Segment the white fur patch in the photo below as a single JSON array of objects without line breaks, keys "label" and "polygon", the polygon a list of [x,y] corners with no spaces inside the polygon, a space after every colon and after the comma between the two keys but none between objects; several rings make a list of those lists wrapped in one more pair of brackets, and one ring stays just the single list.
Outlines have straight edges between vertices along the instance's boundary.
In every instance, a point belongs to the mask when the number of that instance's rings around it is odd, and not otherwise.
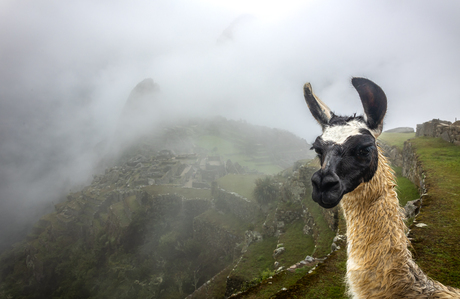
[{"label": "white fur patch", "polygon": [[[347,259],[347,276],[352,274],[350,273],[359,270],[359,266],[356,263],[353,258],[349,256]],[[347,277],[348,291],[349,294],[351,298],[355,299],[359,299],[358,293],[357,293],[354,285],[352,279],[349,278],[351,277]],[[350,254],[349,251],[348,254]]]},{"label": "white fur patch", "polygon": [[365,123],[361,122],[357,120],[353,120],[344,125],[334,126],[330,127],[326,127],[321,137],[325,141],[331,141],[337,144],[343,144],[348,137],[355,135],[361,135],[359,130],[365,128],[363,129],[368,129]]}]

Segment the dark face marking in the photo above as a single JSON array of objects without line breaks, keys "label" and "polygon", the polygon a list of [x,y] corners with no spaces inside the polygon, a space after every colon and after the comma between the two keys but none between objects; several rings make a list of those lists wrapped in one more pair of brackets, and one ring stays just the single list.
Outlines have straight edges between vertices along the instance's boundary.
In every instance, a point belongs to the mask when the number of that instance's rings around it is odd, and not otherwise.
[{"label": "dark face marking", "polygon": [[324,141],[320,135],[313,144],[313,148],[316,152],[321,163],[321,169],[314,173],[312,177],[313,192],[312,195],[313,200],[325,208],[331,208],[336,206],[345,194],[354,190],[357,186],[363,182],[367,182],[372,179],[377,169],[378,163],[378,154],[375,139],[371,133],[365,129],[360,129],[358,135],[349,136],[342,144],[338,144],[331,141]]}]

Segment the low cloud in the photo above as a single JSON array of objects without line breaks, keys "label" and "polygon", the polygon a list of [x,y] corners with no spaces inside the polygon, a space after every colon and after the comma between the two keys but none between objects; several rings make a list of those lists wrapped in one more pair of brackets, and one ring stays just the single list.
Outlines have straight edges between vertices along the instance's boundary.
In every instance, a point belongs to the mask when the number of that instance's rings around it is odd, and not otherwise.
[{"label": "low cloud", "polygon": [[14,231],[12,227],[33,218],[30,211],[43,203],[49,203],[47,209],[52,210],[52,201],[61,199],[72,186],[88,182],[98,158],[93,149],[113,135],[123,108],[133,87],[145,78],[152,78],[160,86],[156,109],[151,115],[155,120],[218,115],[291,131],[310,142],[320,132],[303,101],[302,85],[309,80],[317,94],[338,114],[361,113],[360,100],[349,82],[352,76],[368,77],[383,88],[389,100],[386,127],[411,126],[435,118],[453,121],[459,117],[460,105],[460,59],[457,52],[460,42],[459,21],[460,5],[458,1],[388,1],[380,2],[358,1],[312,1],[289,12],[283,9],[283,18],[261,19],[254,11],[242,12],[231,11],[199,1],[72,1],[57,3],[40,0],[36,1],[3,1],[0,10],[0,160],[0,218],[5,229],[1,240]]}]

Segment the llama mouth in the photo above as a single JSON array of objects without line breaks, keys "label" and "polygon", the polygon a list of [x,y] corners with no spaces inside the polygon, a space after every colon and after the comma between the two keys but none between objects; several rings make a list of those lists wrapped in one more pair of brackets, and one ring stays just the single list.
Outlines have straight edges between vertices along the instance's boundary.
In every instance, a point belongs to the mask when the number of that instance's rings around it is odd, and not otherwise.
[{"label": "llama mouth", "polygon": [[331,192],[317,192],[313,191],[312,196],[313,200],[318,203],[321,207],[328,209],[332,208],[338,205],[343,197],[343,193],[341,192],[340,191],[340,195],[336,194],[331,194]]}]

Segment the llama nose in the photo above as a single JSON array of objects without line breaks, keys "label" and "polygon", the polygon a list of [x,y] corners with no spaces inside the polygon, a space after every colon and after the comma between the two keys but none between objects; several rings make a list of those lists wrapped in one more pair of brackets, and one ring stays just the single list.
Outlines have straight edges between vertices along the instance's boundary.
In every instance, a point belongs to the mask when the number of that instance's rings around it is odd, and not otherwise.
[{"label": "llama nose", "polygon": [[336,189],[339,187],[340,183],[337,175],[333,174],[329,174],[329,175],[324,176],[321,182],[321,190],[324,192],[328,192]]},{"label": "llama nose", "polygon": [[335,190],[340,189],[340,181],[338,177],[335,173],[331,173],[331,172],[324,174],[323,170],[318,170],[312,177],[311,182],[312,180],[313,189],[317,192],[325,193],[330,192],[337,191]]}]

